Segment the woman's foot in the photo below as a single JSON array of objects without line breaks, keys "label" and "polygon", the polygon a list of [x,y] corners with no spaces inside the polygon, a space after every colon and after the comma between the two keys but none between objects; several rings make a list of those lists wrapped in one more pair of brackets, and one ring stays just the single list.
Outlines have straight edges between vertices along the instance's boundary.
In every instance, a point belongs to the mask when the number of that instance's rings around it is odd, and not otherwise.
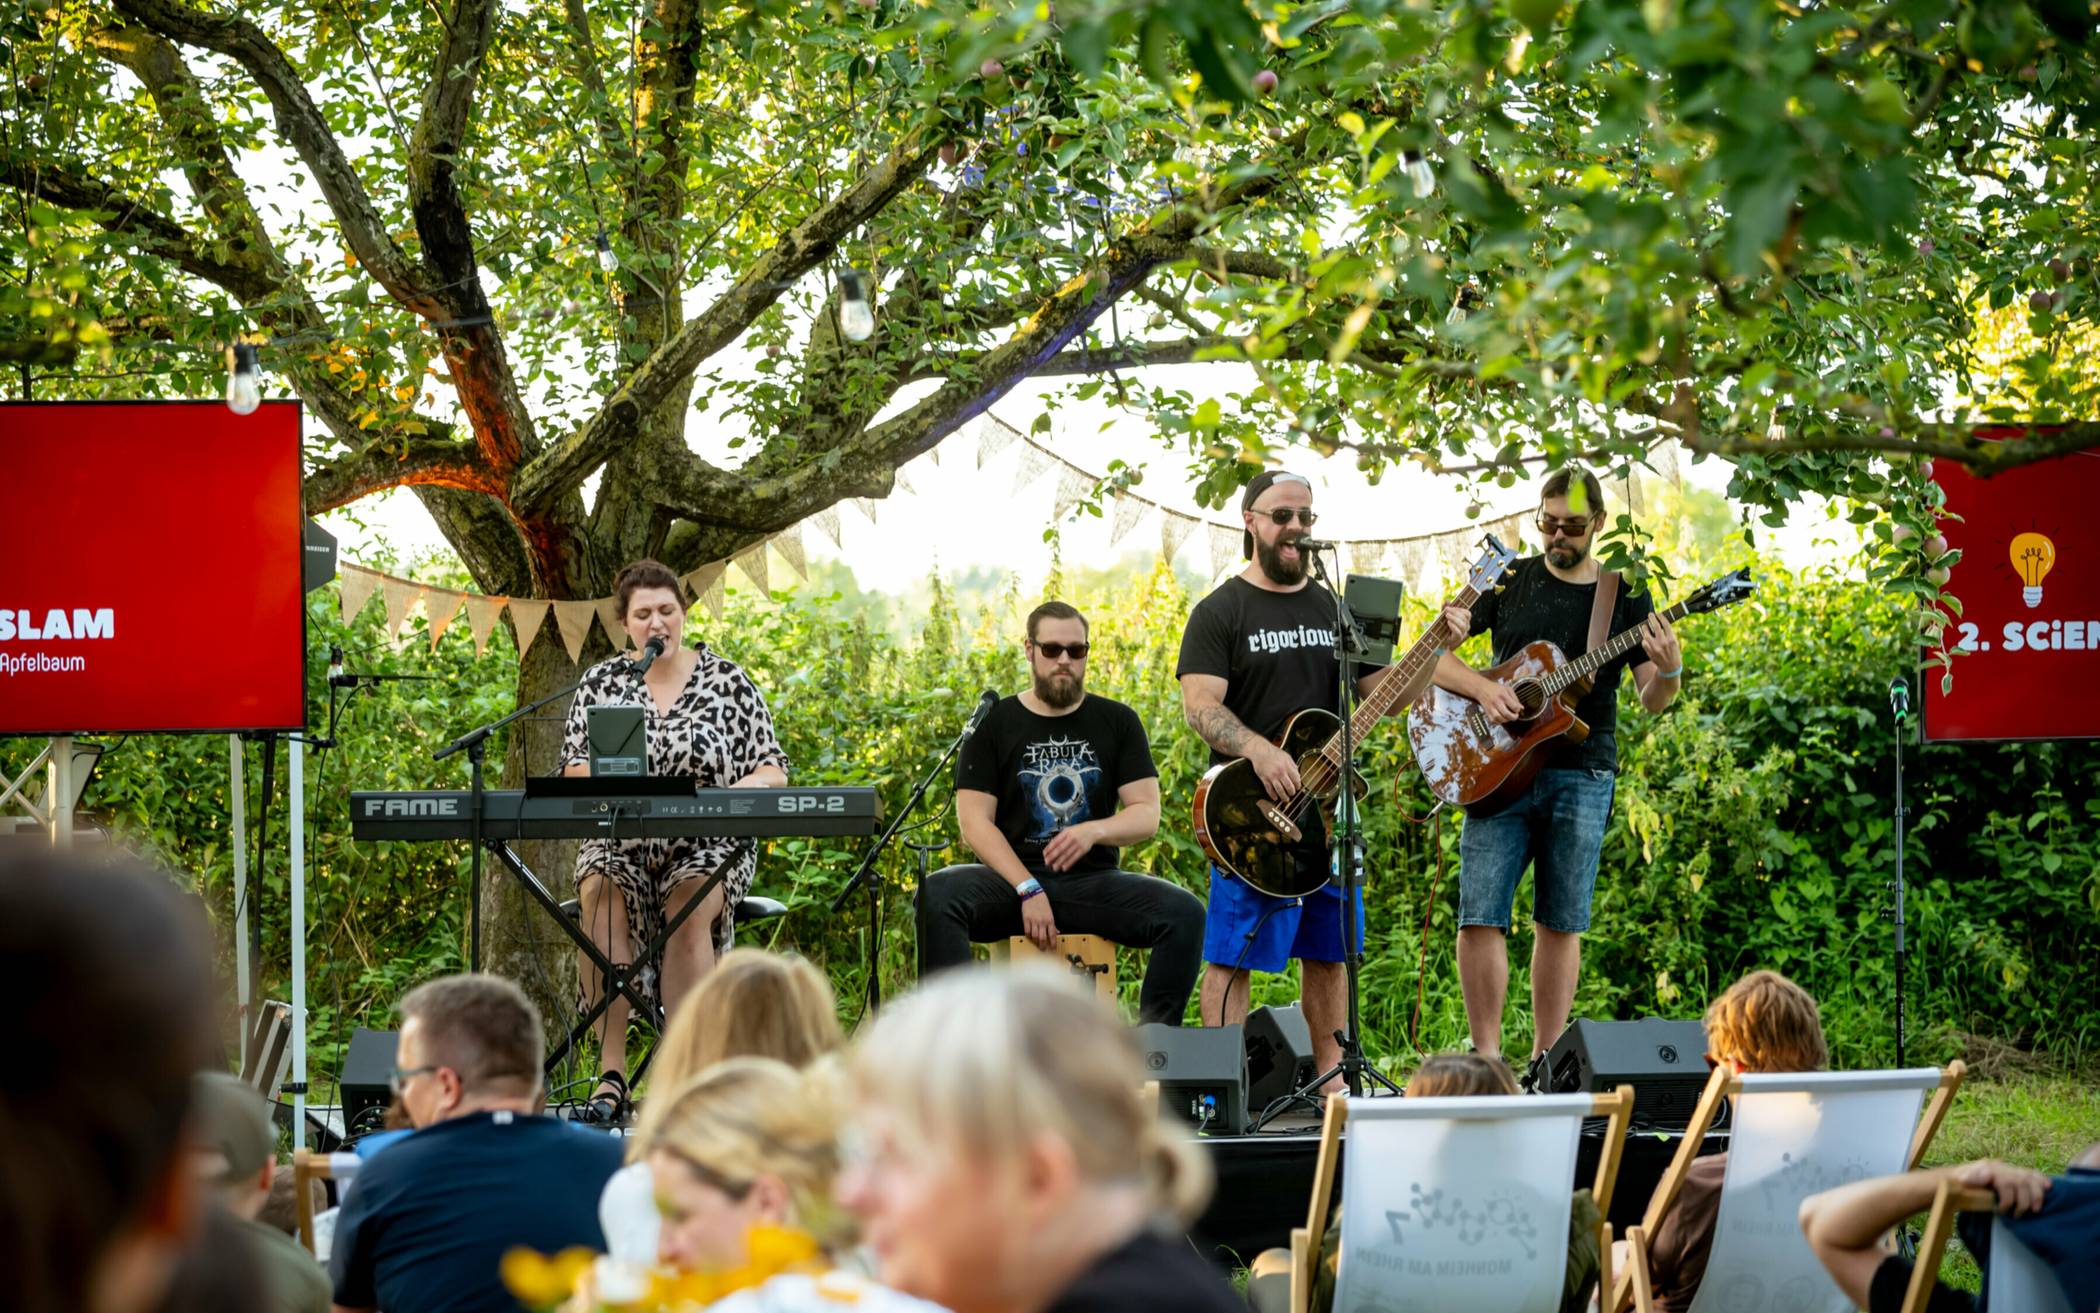
[{"label": "woman's foot", "polygon": [[581,1110],[581,1120],[594,1125],[617,1125],[624,1121],[630,1107],[627,1083],[623,1072],[608,1069],[601,1074],[597,1088]]}]

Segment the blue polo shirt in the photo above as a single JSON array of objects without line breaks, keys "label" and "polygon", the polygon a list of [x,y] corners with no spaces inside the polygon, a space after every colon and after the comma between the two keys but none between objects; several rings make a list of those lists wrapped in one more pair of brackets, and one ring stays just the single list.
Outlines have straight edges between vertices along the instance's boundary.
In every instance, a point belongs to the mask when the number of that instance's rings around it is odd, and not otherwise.
[{"label": "blue polo shirt", "polygon": [[578,1130],[553,1118],[500,1111],[469,1114],[420,1129],[362,1164],[338,1215],[330,1264],[334,1303],[351,1308],[383,1308],[388,1313],[516,1313],[517,1305],[500,1278],[501,1255],[520,1244],[549,1255],[573,1246],[605,1249],[596,1207],[604,1185],[623,1160],[623,1141],[606,1134]]}]

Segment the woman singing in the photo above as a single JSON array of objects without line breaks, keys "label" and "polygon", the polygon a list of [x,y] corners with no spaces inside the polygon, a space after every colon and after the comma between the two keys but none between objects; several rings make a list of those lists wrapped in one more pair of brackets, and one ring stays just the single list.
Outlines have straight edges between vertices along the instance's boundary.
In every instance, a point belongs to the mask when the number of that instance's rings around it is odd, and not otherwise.
[{"label": "woman singing", "polygon": [[[623,626],[635,649],[594,666],[577,691],[567,721],[561,764],[564,775],[589,774],[585,713],[593,705],[645,707],[649,775],[691,777],[699,787],[777,787],[787,784],[786,761],[763,698],[743,670],[705,645],[681,646],[687,600],[671,569],[651,559],[627,565],[618,575],[615,591]],[[734,910],[753,883],[757,847],[752,840],[676,838],[584,841],[578,851],[577,882],[584,926],[599,950],[615,965],[630,965],[725,861],[728,875],[685,920],[663,950],[661,980],[653,963],[643,963],[634,977],[640,996],[661,1002],[667,1016],[731,944]],[[604,1072],[592,1102],[603,1118],[617,1118],[627,1101],[625,1040],[630,1004],[616,993],[599,1031]],[[639,651],[652,639],[662,640],[663,654],[641,674]],[[586,957],[580,969],[587,990],[605,987]]]}]

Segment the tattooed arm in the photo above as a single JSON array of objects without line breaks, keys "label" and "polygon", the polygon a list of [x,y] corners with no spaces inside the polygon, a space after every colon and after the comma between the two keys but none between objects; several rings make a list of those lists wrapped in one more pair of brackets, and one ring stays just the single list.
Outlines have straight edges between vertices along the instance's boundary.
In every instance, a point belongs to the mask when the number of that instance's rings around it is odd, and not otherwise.
[{"label": "tattooed arm", "polygon": [[1185,720],[1209,746],[1223,755],[1247,758],[1272,799],[1280,801],[1294,795],[1300,786],[1296,760],[1245,725],[1237,716],[1222,704],[1229,685],[1225,679],[1211,675],[1190,674],[1180,677]]}]

